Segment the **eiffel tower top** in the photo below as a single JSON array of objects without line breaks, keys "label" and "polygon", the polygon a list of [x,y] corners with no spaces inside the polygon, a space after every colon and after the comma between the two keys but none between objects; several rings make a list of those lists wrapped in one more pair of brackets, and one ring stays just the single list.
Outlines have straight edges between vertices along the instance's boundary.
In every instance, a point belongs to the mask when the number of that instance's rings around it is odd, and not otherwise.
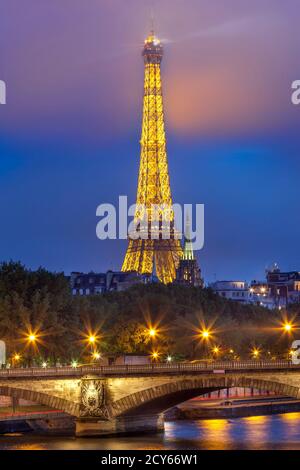
[{"label": "eiffel tower top", "polygon": [[160,63],[162,59],[163,55],[163,47],[160,40],[155,36],[154,31],[155,30],[152,30],[147,38],[146,38],[142,55],[144,56],[145,63]]}]

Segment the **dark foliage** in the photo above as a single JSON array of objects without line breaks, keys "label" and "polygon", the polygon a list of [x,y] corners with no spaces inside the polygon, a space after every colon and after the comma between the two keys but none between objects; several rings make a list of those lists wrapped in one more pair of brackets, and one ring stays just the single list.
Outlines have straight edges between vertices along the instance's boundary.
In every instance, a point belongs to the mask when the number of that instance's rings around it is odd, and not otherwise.
[{"label": "dark foliage", "polygon": [[[148,353],[152,350],[158,350],[163,358],[167,354],[190,359],[211,355],[214,344],[220,346],[222,357],[249,357],[252,347],[260,347],[265,357],[286,355],[292,338],[282,334],[281,326],[283,313],[269,310],[253,305],[241,305],[236,302],[226,300],[218,296],[210,289],[203,289],[173,285],[154,284],[150,285],[137,285],[123,292],[113,292],[93,297],[72,297],[70,293],[69,282],[63,273],[51,273],[42,268],[35,271],[28,270],[20,263],[10,262],[0,264],[0,335],[8,344],[8,353],[20,352],[25,363],[42,361],[45,357],[51,362],[68,362],[73,358],[90,361],[91,349],[84,340],[91,333],[99,335],[99,343],[94,347],[104,353]],[[211,333],[209,340],[203,341],[200,334],[203,329],[208,329]],[[37,339],[35,346],[27,341],[30,332],[36,333]],[[291,313],[296,324],[300,306],[293,306]],[[150,326],[157,328],[157,335],[151,339],[147,331]]]}]

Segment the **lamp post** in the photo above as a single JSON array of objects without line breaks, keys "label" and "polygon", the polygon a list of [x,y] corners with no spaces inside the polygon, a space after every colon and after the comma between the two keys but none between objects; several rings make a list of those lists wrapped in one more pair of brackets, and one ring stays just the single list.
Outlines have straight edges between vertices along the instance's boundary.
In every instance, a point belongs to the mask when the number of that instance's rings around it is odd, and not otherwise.
[{"label": "lamp post", "polygon": [[282,327],[284,332],[289,334],[292,333],[292,332],[294,328],[293,324],[289,322],[285,322]]},{"label": "lamp post", "polygon": [[101,355],[98,351],[94,351],[92,355],[93,360],[99,361],[101,359]]},{"label": "lamp post", "polygon": [[151,357],[153,362],[157,362],[159,360],[160,354],[158,351],[153,351],[151,355]]},{"label": "lamp post", "polygon": [[[29,333],[27,337],[27,341],[33,350],[36,344],[37,337],[35,333]],[[33,366],[32,365],[32,358],[30,354],[29,359],[29,367]]]},{"label": "lamp post", "polygon": [[148,331],[148,333],[151,339],[152,337],[152,339],[155,338],[156,334],[157,334],[157,330],[154,328],[150,328]]},{"label": "lamp post", "polygon": [[252,352],[252,357],[255,359],[259,359],[260,354],[260,350],[257,348],[253,348],[251,354]]},{"label": "lamp post", "polygon": [[215,358],[217,359],[219,355],[220,352],[220,348],[217,346],[215,346],[212,350],[212,352]]},{"label": "lamp post", "polygon": [[19,362],[20,362],[21,358],[20,354],[17,353],[13,355],[12,360],[13,367],[16,367]]},{"label": "lamp post", "polygon": [[204,344],[204,349],[205,355],[209,356],[208,355],[208,344],[210,340],[211,336],[211,332],[207,329],[205,329],[200,332],[200,337]]},{"label": "lamp post", "polygon": [[88,339],[89,343],[89,344],[94,345],[96,341],[96,337],[94,335],[90,335]]}]

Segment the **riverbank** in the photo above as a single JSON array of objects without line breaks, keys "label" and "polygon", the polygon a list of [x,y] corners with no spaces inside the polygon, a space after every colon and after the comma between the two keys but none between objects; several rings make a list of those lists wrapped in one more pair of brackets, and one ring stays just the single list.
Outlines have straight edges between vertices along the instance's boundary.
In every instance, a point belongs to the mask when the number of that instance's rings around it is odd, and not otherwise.
[{"label": "riverbank", "polygon": [[5,413],[0,414],[0,434],[20,433],[35,432],[39,432],[55,434],[63,434],[65,435],[74,434],[75,430],[75,418],[59,411],[31,411],[27,413],[3,414]]},{"label": "riverbank", "polygon": [[[300,412],[300,400],[296,400],[285,397],[280,397],[261,396],[256,397],[221,399],[214,400],[210,399],[199,399],[189,401],[175,407],[168,411],[165,415],[165,422],[173,422],[185,420],[230,419],[255,416],[262,416],[276,414],[282,414],[294,412]],[[27,407],[26,409],[18,410],[14,413],[10,410],[3,410],[0,414],[0,435],[15,433],[25,433],[32,432],[48,434],[73,435],[75,431],[75,418],[57,410],[48,410],[42,407]]]},{"label": "riverbank", "polygon": [[71,436],[36,433],[31,433],[0,435],[0,451],[5,450],[35,450],[42,451],[53,450],[58,451],[62,450],[109,451],[120,451],[155,450],[158,455],[163,451],[206,450],[284,450],[300,450],[300,413],[289,413],[280,415],[261,416],[232,419],[217,419],[197,420],[166,422],[164,433],[148,435],[108,437],[104,438],[75,438],[72,434]]},{"label": "riverbank", "polygon": [[287,397],[269,397],[221,400],[193,401],[189,401],[175,407],[166,414],[165,421],[187,420],[210,419],[235,418],[275,414],[281,414],[300,411],[300,400],[291,399]]}]

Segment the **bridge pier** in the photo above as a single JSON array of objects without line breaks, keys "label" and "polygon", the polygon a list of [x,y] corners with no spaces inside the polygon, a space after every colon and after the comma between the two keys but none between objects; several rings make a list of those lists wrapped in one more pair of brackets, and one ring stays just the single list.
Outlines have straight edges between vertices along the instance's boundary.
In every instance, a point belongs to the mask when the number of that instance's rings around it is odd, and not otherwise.
[{"label": "bridge pier", "polygon": [[148,415],[126,416],[122,416],[109,420],[103,420],[95,418],[78,418],[76,421],[76,431],[75,433],[77,437],[88,437],[97,436],[101,437],[117,435],[142,434],[150,434],[164,431],[164,417],[162,413],[157,415]]}]

